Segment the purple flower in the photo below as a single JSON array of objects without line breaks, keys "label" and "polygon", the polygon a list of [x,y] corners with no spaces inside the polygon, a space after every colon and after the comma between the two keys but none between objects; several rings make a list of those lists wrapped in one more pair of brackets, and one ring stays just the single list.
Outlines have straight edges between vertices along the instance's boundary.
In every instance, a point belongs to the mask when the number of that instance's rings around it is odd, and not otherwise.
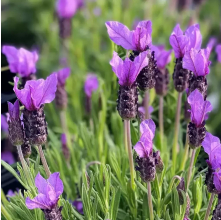
[{"label": "purple flower", "polygon": [[46,180],[38,173],[35,179],[35,184],[38,189],[38,193],[39,193],[34,199],[30,199],[28,196],[26,199],[26,205],[28,208],[29,209],[36,209],[34,208],[46,209],[50,210],[56,206],[59,199],[59,197],[63,192],[63,185],[62,181],[59,176],[60,174],[57,172],[50,175],[49,179]]},{"label": "purple flower", "polygon": [[65,133],[62,133],[61,136],[61,141],[62,145],[66,145],[67,143],[67,138]]},{"label": "purple flower", "polygon": [[196,126],[200,126],[203,122],[205,120],[205,116],[208,112],[212,111],[212,106],[210,102],[208,101],[204,101],[203,95],[200,93],[198,89],[196,89],[189,95],[188,100],[189,105],[190,103],[191,108],[190,113],[191,111],[191,120]]},{"label": "purple flower", "polygon": [[[138,111],[145,115],[145,107],[141,106],[139,108],[138,106]],[[154,110],[154,109],[151,105],[150,107],[149,105],[148,110],[149,116]]]},{"label": "purple flower", "polygon": [[205,49],[197,50],[193,48],[191,50],[186,52],[183,58],[183,68],[191,71],[197,76],[206,76],[208,73],[209,75],[209,66],[211,63],[209,60],[210,50],[209,48]]},{"label": "purple flower", "polygon": [[10,188],[10,190],[8,190],[8,192],[6,196],[8,197],[12,197],[15,196],[14,190],[13,192]]},{"label": "purple flower", "polygon": [[64,86],[66,82],[66,79],[70,76],[71,70],[70,68],[64,68],[56,72],[53,73],[57,74],[57,85],[60,86]]},{"label": "purple flower", "polygon": [[84,87],[85,95],[86,93],[87,97],[91,97],[94,90],[95,92],[98,89],[99,83],[97,76],[94,74],[88,74],[86,79],[85,82]]},{"label": "purple flower", "polygon": [[15,162],[15,160],[13,154],[9,151],[4,151],[2,152],[1,153],[1,159],[9,164],[14,164]]},{"label": "purple flower", "polygon": [[148,120],[144,120],[140,125],[140,129],[141,137],[140,139],[134,147],[134,149],[139,156],[140,158],[149,157],[149,156],[152,152],[153,144],[152,142],[155,134],[155,130],[156,128],[155,124],[152,119],[146,119]]},{"label": "purple flower", "polygon": [[217,45],[215,50],[217,54],[217,55],[218,59],[217,57],[219,63],[220,62],[221,64],[221,44],[220,44],[218,45]]},{"label": "purple flower", "polygon": [[217,38],[212,37],[209,39],[209,43],[208,41],[206,48],[208,48],[210,52],[210,54],[212,50],[215,45],[217,40],[215,39]]},{"label": "purple flower", "polygon": [[20,117],[20,111],[19,102],[17,99],[15,103],[14,104],[14,105],[10,102],[8,102],[8,106],[9,116],[7,120],[10,121],[14,120],[18,120],[20,119],[19,115]]},{"label": "purple flower", "polygon": [[7,116],[1,115],[1,129],[4,133],[8,133],[8,125],[6,117]]},{"label": "purple flower", "polygon": [[29,51],[23,48],[18,49],[12,46],[3,46],[2,48],[2,52],[7,58],[7,60],[9,64],[10,71],[13,73],[17,73],[22,77],[27,77],[31,74],[35,73],[36,71],[36,63],[38,60],[38,55],[36,51],[32,52]]},{"label": "purple flower", "polygon": [[72,203],[73,205],[74,207],[75,205],[76,210],[81,214],[83,214],[83,205],[82,201],[76,200]]},{"label": "purple flower", "polygon": [[221,167],[221,146],[220,141],[218,137],[214,136],[208,132],[207,132],[204,140],[202,144],[203,147],[205,152],[208,154],[209,158],[209,160],[207,161],[211,167],[215,170],[219,167]]},{"label": "purple flower", "polygon": [[192,48],[199,50],[202,42],[202,37],[200,33],[199,26],[198,24],[190,26],[186,31],[184,36],[184,34],[183,31],[181,29],[179,24],[177,24],[174,29],[171,35],[169,40],[172,47],[174,51],[176,59],[177,58],[181,58],[184,56],[185,52],[191,49]]},{"label": "purple flower", "polygon": [[148,52],[146,51],[141,53],[136,57],[135,58],[133,62],[128,58],[127,57],[124,61],[122,60],[121,59],[116,52],[113,53],[113,57],[111,61],[110,60],[110,64],[112,67],[113,72],[116,74],[119,80],[119,84],[122,86],[128,86],[132,85],[135,81],[138,75],[143,68],[148,65],[148,61],[149,61],[147,57]]},{"label": "purple flower", "polygon": [[221,169],[218,170],[220,171],[215,172],[214,174],[213,181],[216,189],[220,194],[221,192]]},{"label": "purple flower", "polygon": [[119,45],[128,50],[133,50],[141,52],[145,51],[147,48],[147,46],[150,46],[152,41],[151,35],[152,33],[152,22],[150,21],[140,21],[136,27],[135,31],[130,31],[126,26],[121,23],[114,21],[110,21],[105,23],[107,28],[108,33],[110,38],[115,44]]},{"label": "purple flower", "polygon": [[152,45],[151,48],[152,51],[155,51],[155,58],[157,61],[157,65],[159,69],[165,69],[166,65],[171,61],[171,54],[172,50],[166,51],[163,45],[158,45],[156,46]]},{"label": "purple flower", "polygon": [[83,1],[81,0],[58,0],[56,6],[56,10],[60,18],[69,18],[73,17],[76,12],[78,8],[82,7],[83,3]]},{"label": "purple flower", "polygon": [[57,88],[57,75],[55,74],[51,74],[46,80],[42,79],[36,80],[31,80],[26,82],[24,89],[20,90],[18,88],[17,89],[18,85],[19,78],[17,77],[14,78],[14,90],[17,97],[20,101],[25,107],[27,110],[31,111],[41,108],[39,107],[43,104],[52,102],[55,97],[55,93]]}]

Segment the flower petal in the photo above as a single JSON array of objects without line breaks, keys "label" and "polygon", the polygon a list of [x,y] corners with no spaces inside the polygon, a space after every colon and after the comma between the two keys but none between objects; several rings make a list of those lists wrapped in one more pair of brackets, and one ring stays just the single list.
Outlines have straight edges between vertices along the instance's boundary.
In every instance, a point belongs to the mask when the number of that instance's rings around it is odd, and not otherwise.
[{"label": "flower petal", "polygon": [[151,37],[152,31],[152,22],[149,20],[143,20],[145,21],[140,21],[137,26],[137,27],[141,27],[146,29],[146,34],[149,34]]},{"label": "flower petal", "polygon": [[74,0],[58,0],[56,6],[56,10],[60,18],[71,18],[76,12],[79,6],[79,5],[78,1]]},{"label": "flower petal", "polygon": [[65,85],[66,79],[70,76],[71,70],[70,68],[64,68],[56,72],[57,75],[58,85],[63,86]]},{"label": "flower petal", "polygon": [[91,97],[94,90],[95,92],[98,89],[99,83],[97,76],[94,74],[88,74],[85,82],[84,87],[85,94],[89,97]]},{"label": "flower petal", "polygon": [[212,149],[212,143],[215,143],[220,144],[220,139],[217,137],[212,135],[211,133],[207,132],[203,142],[202,145],[204,149],[205,152],[209,155]]},{"label": "flower petal", "polygon": [[51,174],[48,180],[48,184],[49,182],[50,184],[54,189],[54,190],[56,193],[57,199],[63,192],[63,184],[61,178],[60,180],[60,176],[59,172],[54,172],[56,173]]},{"label": "flower petal", "polygon": [[26,207],[27,205],[28,209],[33,209],[37,208],[44,209],[51,209],[50,201],[48,199],[45,195],[41,194],[37,195],[34,199],[29,199],[31,198],[27,197],[25,203],[26,201]]},{"label": "flower petal", "polygon": [[213,178],[214,184],[216,188],[219,192],[220,194],[221,192],[221,170],[220,168],[219,172],[215,172],[214,175],[214,180]]},{"label": "flower petal", "polygon": [[128,50],[134,50],[136,49],[135,45],[134,45],[132,40],[133,32],[129,30],[126,26],[121,23],[114,21],[110,21],[105,23],[110,38],[115,44],[119,45]]},{"label": "flower petal", "polygon": [[153,120],[151,119],[147,119],[143,121],[140,125],[140,130],[141,134],[148,132],[150,139],[153,140],[155,134],[156,126]]},{"label": "flower petal", "polygon": [[48,184],[46,180],[42,177],[40,173],[39,172],[35,178],[35,184],[38,189],[38,193],[43,194],[46,196],[47,196],[47,186]]},{"label": "flower petal", "polygon": [[11,46],[3,46],[2,49],[2,53],[5,54],[6,57],[9,64],[10,71],[13,73],[18,73],[17,65],[18,61],[18,51],[15,47]]}]

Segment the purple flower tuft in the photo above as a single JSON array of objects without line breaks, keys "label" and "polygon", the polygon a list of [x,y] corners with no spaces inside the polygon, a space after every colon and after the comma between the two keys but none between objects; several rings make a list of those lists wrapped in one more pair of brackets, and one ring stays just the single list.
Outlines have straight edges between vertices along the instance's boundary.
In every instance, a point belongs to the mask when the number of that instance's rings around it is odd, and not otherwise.
[{"label": "purple flower tuft", "polygon": [[214,175],[213,179],[216,190],[220,193],[219,194],[221,193],[221,169],[218,170],[220,171],[215,172]]},{"label": "purple flower tuft", "polygon": [[206,76],[208,73],[209,75],[209,65],[212,63],[208,60],[209,58],[210,52],[210,48],[198,50],[192,48],[190,51],[186,52],[183,58],[183,68],[187,69],[191,71],[197,76]]},{"label": "purple flower tuft", "polygon": [[158,45],[156,46],[152,45],[151,48],[152,51],[155,51],[155,58],[157,61],[157,67],[160,69],[165,69],[166,65],[171,61],[171,54],[172,50],[166,51],[163,45]]},{"label": "purple flower tuft", "polygon": [[[139,108],[138,106],[138,111],[142,113],[143,114],[145,114],[145,107],[141,106]],[[154,110],[155,109],[151,106],[149,106],[148,109],[148,113],[151,114]]]},{"label": "purple flower tuft", "polygon": [[133,84],[135,82],[138,75],[143,68],[148,65],[148,60],[147,56],[148,52],[146,51],[141,53],[136,57],[135,58],[133,62],[128,58],[127,57],[124,61],[122,60],[121,59],[116,52],[113,53],[113,57],[111,61],[110,60],[110,64],[112,67],[113,72],[116,74],[119,80],[119,84],[122,86],[129,86]]},{"label": "purple flower tuft", "polygon": [[81,214],[83,214],[83,205],[82,201],[76,200],[72,203],[73,205],[74,207],[75,205],[76,210]]},{"label": "purple flower tuft", "polygon": [[14,104],[14,105],[10,102],[8,102],[8,107],[9,115],[8,119],[9,121],[14,120],[19,120],[20,118],[19,119],[20,115],[19,102],[17,99],[15,103]]},{"label": "purple flower tuft", "polygon": [[151,36],[152,32],[152,22],[150,21],[140,21],[136,27],[135,31],[130,31],[126,26],[121,23],[114,21],[108,21],[110,22],[106,22],[106,25],[109,36],[112,41],[118,45],[119,45],[128,50],[133,50],[141,52],[146,50],[149,45],[150,47],[152,40]]},{"label": "purple flower tuft", "polygon": [[64,86],[66,82],[66,79],[70,76],[71,70],[70,68],[64,68],[56,72],[53,73],[57,74],[57,85],[60,86]]},{"label": "purple flower tuft", "polygon": [[1,159],[9,164],[14,164],[15,162],[15,160],[13,154],[9,151],[4,151],[2,152],[1,153]]},{"label": "purple flower tuft", "polygon": [[78,9],[78,8],[82,7],[83,3],[83,1],[81,0],[58,0],[56,6],[56,10],[60,18],[69,18],[73,17],[76,12]]},{"label": "purple flower tuft", "polygon": [[218,63],[219,61],[221,64],[221,44],[220,44],[218,45],[217,45],[215,50],[217,54]]},{"label": "purple flower tuft", "polygon": [[61,136],[61,141],[62,145],[66,145],[67,143],[67,138],[65,133],[62,133]]},{"label": "purple flower tuft", "polygon": [[27,110],[32,111],[36,110],[40,108],[42,104],[48,103],[52,102],[55,97],[55,93],[57,88],[57,75],[55,74],[51,74],[46,80],[42,79],[36,80],[31,80],[26,82],[24,89],[20,90],[18,88],[17,89],[18,85],[19,78],[17,77],[14,78],[14,90],[17,97],[20,101],[25,107]]},{"label": "purple flower tuft", "polygon": [[207,44],[206,48],[208,48],[210,52],[210,54],[217,41],[217,39],[213,37],[212,36],[209,40],[209,42]]},{"label": "purple flower tuft", "polygon": [[156,128],[155,124],[152,119],[148,119],[144,121],[140,124],[140,129],[141,137],[140,139],[134,147],[135,152],[136,151],[140,158],[148,158],[149,156],[152,152],[153,144],[152,142],[155,134],[155,130]]},{"label": "purple flower tuft", "polygon": [[209,161],[208,162],[211,167],[215,170],[219,167],[221,167],[221,146],[220,141],[218,137],[214,136],[208,132],[207,132],[204,140],[202,144],[203,147],[205,152],[207,153],[209,157]]},{"label": "purple flower tuft", "polygon": [[84,87],[85,95],[86,93],[87,97],[91,97],[94,90],[95,92],[98,89],[99,83],[97,76],[94,74],[88,74],[86,79],[85,82]]},{"label": "purple flower tuft", "polygon": [[60,174],[57,172],[50,175],[49,179],[46,180],[38,173],[35,179],[35,184],[38,189],[38,193],[39,193],[35,198],[31,199],[28,196],[26,199],[26,205],[28,208],[29,209],[33,209],[37,208],[50,210],[54,208],[56,206],[59,199],[59,197],[63,192],[63,185],[62,181],[59,176]]},{"label": "purple flower tuft", "polygon": [[18,49],[12,46],[3,46],[2,48],[2,52],[7,58],[7,60],[9,64],[10,71],[13,73],[17,73],[22,77],[27,77],[31,74],[35,73],[36,71],[36,63],[38,60],[38,55],[36,51],[32,52],[29,51],[23,48]]},{"label": "purple flower tuft", "polygon": [[203,95],[196,89],[189,95],[188,100],[189,105],[190,103],[191,108],[190,113],[191,111],[191,120],[196,126],[200,126],[203,122],[205,119],[206,114],[211,111],[212,111],[212,106],[210,102],[208,101],[204,101]]}]

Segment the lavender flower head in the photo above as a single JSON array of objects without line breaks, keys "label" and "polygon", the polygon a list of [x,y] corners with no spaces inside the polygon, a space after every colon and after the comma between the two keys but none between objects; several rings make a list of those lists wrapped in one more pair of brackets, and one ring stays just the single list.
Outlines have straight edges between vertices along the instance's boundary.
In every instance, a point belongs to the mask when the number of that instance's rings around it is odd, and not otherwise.
[{"label": "lavender flower head", "polygon": [[220,44],[218,45],[217,45],[215,50],[217,54],[218,63],[219,61],[221,64],[221,44]]},{"label": "lavender flower head", "polygon": [[20,116],[19,101],[17,100],[14,104],[14,106],[12,103],[8,102],[9,117],[8,118],[8,126],[9,138],[12,144],[16,146],[19,145],[23,144],[24,140],[23,129],[21,123]]},{"label": "lavender flower head", "polygon": [[32,52],[29,51],[23,48],[18,49],[12,46],[3,46],[2,51],[2,53],[6,55],[10,70],[13,73],[17,73],[22,77],[28,77],[36,72],[36,63],[38,60],[38,55],[36,51]]},{"label": "lavender flower head", "polygon": [[69,76],[70,76],[71,70],[70,68],[63,68],[56,72],[54,72],[57,76],[57,85],[60,86],[65,86],[66,81]]},{"label": "lavender flower head", "polygon": [[35,198],[31,199],[28,196],[26,199],[26,206],[29,208],[27,209],[32,209],[39,208],[45,210],[51,210],[56,207],[59,199],[59,197],[63,192],[63,185],[62,181],[59,176],[60,174],[57,172],[50,175],[49,179],[45,179],[38,173],[35,179],[35,184],[38,189],[38,193],[39,193]]},{"label": "lavender flower head", "polygon": [[208,101],[204,101],[204,99],[201,93],[196,89],[189,95],[188,100],[189,105],[190,103],[191,108],[190,113],[191,111],[191,122],[192,122],[198,127],[203,124],[203,122],[205,119],[206,114],[211,111],[212,111],[212,106],[210,102]]},{"label": "lavender flower head", "polygon": [[84,84],[84,91],[86,95],[86,96],[90,98],[91,97],[93,92],[97,90],[99,86],[99,82],[97,76],[94,74],[88,74]]},{"label": "lavender flower head", "polygon": [[131,31],[126,26],[121,23],[114,21],[110,21],[105,23],[107,28],[108,33],[110,38],[115,44],[119,45],[128,50],[132,50],[142,52],[148,49],[148,46],[150,46],[152,41],[151,35],[152,33],[152,22],[150,21],[140,21],[137,26],[135,30]]},{"label": "lavender flower head", "polygon": [[36,80],[31,80],[26,82],[24,89],[19,90],[18,88],[18,84],[19,78],[17,77],[14,78],[14,91],[17,97],[27,110],[31,111],[38,110],[43,104],[52,102],[55,97],[55,93],[57,88],[57,78],[56,74],[51,74],[46,80],[42,79]]},{"label": "lavender flower head", "polygon": [[138,75],[143,68],[144,67],[148,65],[148,60],[147,56],[148,52],[144,51],[146,52],[139,53],[141,54],[135,58],[133,62],[128,58],[127,57],[124,61],[122,60],[121,59],[116,52],[113,53],[113,57],[111,61],[110,60],[110,64],[112,67],[113,72],[115,73],[119,80],[119,84],[122,86],[130,86],[135,82]]}]

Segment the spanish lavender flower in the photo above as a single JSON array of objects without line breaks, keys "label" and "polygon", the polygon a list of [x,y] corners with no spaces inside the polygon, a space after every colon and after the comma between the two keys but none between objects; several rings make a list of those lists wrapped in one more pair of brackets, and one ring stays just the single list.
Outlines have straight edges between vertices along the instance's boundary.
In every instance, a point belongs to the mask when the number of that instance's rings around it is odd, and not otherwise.
[{"label": "spanish lavender flower", "polygon": [[28,196],[26,199],[26,205],[29,209],[33,209],[38,208],[42,209],[45,215],[46,220],[62,220],[61,209],[57,206],[60,195],[63,193],[63,185],[62,181],[59,176],[60,174],[57,172],[50,175],[49,179],[45,179],[38,173],[35,179],[35,184],[38,189],[38,193],[39,193],[35,198],[31,199]]},{"label": "spanish lavender flower", "polygon": [[[108,21],[110,22],[106,22],[106,25],[109,36],[112,41],[118,45],[119,45],[128,50],[133,50],[133,52],[130,56],[130,60],[134,60],[140,53],[149,49],[151,45],[152,40],[151,36],[152,32],[152,22],[150,21],[140,21],[136,27],[135,30],[131,31],[125,26],[122,24],[118,22],[112,21]],[[153,88],[155,85],[156,71],[157,67],[156,66],[156,62],[154,56],[154,52],[149,51],[148,55],[149,61],[148,66],[144,66],[140,73],[137,77],[137,82],[140,89],[145,91],[146,90]]]},{"label": "spanish lavender flower", "polygon": [[61,137],[62,149],[65,159],[69,161],[70,159],[70,151],[67,145],[67,138],[65,133],[64,133],[60,135],[62,136]]},{"label": "spanish lavender flower", "polygon": [[54,72],[57,76],[57,87],[55,100],[56,104],[57,107],[62,110],[67,108],[67,93],[65,89],[65,84],[67,79],[70,75],[71,70],[69,69],[71,68],[64,68],[56,72]]},{"label": "spanish lavender flower", "polygon": [[99,82],[97,76],[94,74],[90,74],[92,73],[88,74],[84,84],[84,91],[86,95],[86,102],[85,107],[86,105],[86,110],[89,114],[91,110],[91,97],[93,92],[97,90],[99,86]]},{"label": "spanish lavender flower", "polygon": [[194,74],[190,80],[189,83],[189,93],[190,93],[196,89],[198,89],[203,95],[205,100],[206,98],[208,85],[207,84],[206,75],[209,74],[209,66],[211,63],[209,60],[210,48],[198,50],[192,48],[190,51],[186,52],[183,58],[183,68],[187,69],[193,72]]},{"label": "spanish lavender flower", "polygon": [[190,71],[186,69],[182,66],[183,60],[184,55],[186,51],[188,51],[192,48],[198,49],[199,51],[202,41],[202,37],[200,33],[199,26],[198,24],[190,26],[186,31],[184,36],[183,30],[182,32],[179,24],[177,24],[174,29],[171,35],[169,40],[172,47],[174,51],[176,59],[176,64],[174,70],[173,76],[175,89],[179,92],[183,92],[187,87],[188,85],[188,81],[190,77]]},{"label": "spanish lavender flower", "polygon": [[204,139],[206,134],[206,130],[204,126],[205,124],[205,116],[208,112],[212,111],[212,106],[210,102],[208,101],[204,101],[204,99],[201,93],[196,89],[189,95],[188,100],[189,105],[190,103],[191,108],[190,113],[191,111],[191,121],[188,126],[189,139],[190,145],[193,148],[195,148],[200,146]]},{"label": "spanish lavender flower", "polygon": [[8,125],[6,116],[1,114],[1,131],[5,133],[6,134],[8,134]]},{"label": "spanish lavender flower", "polygon": [[13,156],[12,152],[8,151],[5,151],[1,152],[1,159],[9,164],[14,164],[15,162],[14,156]]},{"label": "spanish lavender flower", "polygon": [[[145,107],[141,106],[139,107],[138,108],[138,116],[140,119],[140,121],[144,121],[145,119]],[[151,115],[151,114],[154,110],[155,109],[151,106],[148,107],[149,119]]]},{"label": "spanish lavender flower", "polygon": [[206,48],[208,48],[209,52],[210,54],[212,50],[215,45],[217,40],[215,39],[217,38],[212,37],[209,39],[209,43],[208,41]]},{"label": "spanish lavender flower", "polygon": [[220,44],[218,45],[217,45],[215,50],[217,54],[218,63],[219,61],[221,64],[221,44]]},{"label": "spanish lavender flower", "polygon": [[110,62],[113,71],[117,76],[119,80],[119,84],[118,101],[117,109],[122,119],[128,119],[135,118],[137,114],[137,110],[138,108],[137,104],[138,98],[138,93],[136,79],[138,75],[143,68],[143,67],[148,65],[148,61],[147,54],[149,52],[144,52],[140,53],[140,55],[135,58],[133,62],[128,58],[127,57],[124,61],[117,55],[116,51],[115,53],[114,51],[112,60]]},{"label": "spanish lavender flower", "polygon": [[20,118],[20,116],[19,101],[17,100],[14,104],[14,106],[12,103],[8,102],[8,108],[9,112],[8,125],[9,139],[13,145],[17,146],[23,144],[24,140],[24,137],[23,130]]},{"label": "spanish lavender flower", "polygon": [[12,73],[16,73],[20,75],[26,83],[27,79],[28,80],[35,78],[35,75],[32,74],[36,73],[36,63],[38,60],[38,55],[36,51],[31,52],[23,48],[18,49],[12,46],[3,46],[2,51],[2,53],[6,55],[10,70]]},{"label": "spanish lavender flower", "polygon": [[45,103],[50,103],[55,98],[55,94],[57,86],[57,78],[56,74],[52,74],[45,80],[41,79],[37,80],[31,80],[26,82],[24,89],[20,90],[17,88],[18,84],[18,77],[14,77],[14,90],[17,97],[24,106],[23,114],[23,118],[25,135],[31,145],[40,145],[46,142],[47,136],[47,125],[43,108]]},{"label": "spanish lavender flower", "polygon": [[76,200],[72,203],[72,204],[80,214],[83,214],[83,205],[82,201]]},{"label": "spanish lavender flower", "polygon": [[169,79],[169,72],[166,66],[171,60],[171,54],[172,50],[167,51],[165,50],[163,45],[160,45],[156,46],[152,45],[151,48],[155,53],[155,57],[157,62],[158,71],[156,81],[155,89],[157,94],[162,96],[166,95],[167,91],[168,91]]}]

